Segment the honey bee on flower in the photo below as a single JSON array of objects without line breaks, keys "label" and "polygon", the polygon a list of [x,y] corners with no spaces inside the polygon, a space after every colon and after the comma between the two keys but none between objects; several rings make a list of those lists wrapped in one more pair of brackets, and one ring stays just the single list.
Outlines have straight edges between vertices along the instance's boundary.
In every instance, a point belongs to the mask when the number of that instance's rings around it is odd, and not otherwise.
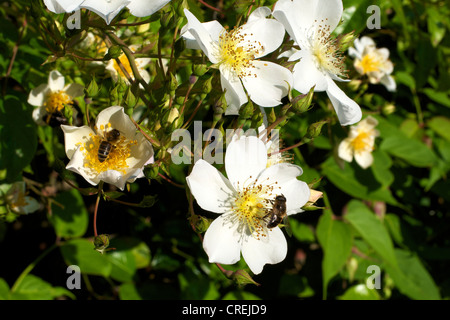
[{"label": "honey bee on flower", "polygon": [[90,184],[96,185],[101,181],[114,185],[123,190],[125,184],[143,176],[142,170],[145,165],[153,161],[153,149],[151,143],[144,137],[142,133],[138,132],[130,118],[124,112],[123,107],[117,106],[112,106],[101,111],[97,118],[94,130],[87,126],[78,127],[62,125],[61,127],[64,133],[66,154],[70,160],[66,168],[79,174],[85,178]]}]

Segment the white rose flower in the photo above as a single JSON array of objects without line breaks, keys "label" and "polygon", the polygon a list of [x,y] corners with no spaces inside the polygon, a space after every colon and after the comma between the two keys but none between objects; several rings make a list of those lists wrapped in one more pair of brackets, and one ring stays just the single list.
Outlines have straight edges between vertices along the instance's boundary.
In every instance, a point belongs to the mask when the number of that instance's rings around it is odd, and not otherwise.
[{"label": "white rose flower", "polygon": [[35,199],[31,197],[26,195],[26,185],[24,181],[20,181],[12,184],[9,190],[6,192],[5,197],[8,206],[10,210],[18,214],[28,214],[37,211],[40,207],[39,202]]},{"label": "white rose flower", "polygon": [[[96,120],[95,131],[88,126],[77,127],[62,125],[61,127],[64,133],[66,154],[70,161],[66,168],[79,174],[85,178],[90,184],[96,185],[101,181],[115,185],[122,190],[127,182],[133,182],[137,178],[143,177],[143,167],[147,164],[153,162],[153,149],[151,143],[138,131],[128,115],[125,114],[123,107],[117,106],[112,106],[100,112]],[[111,148],[106,160],[100,162],[99,155],[99,151],[100,145],[115,128],[121,135],[111,142]]]},{"label": "white rose flower", "polygon": [[333,81],[346,81],[341,78],[345,73],[343,59],[335,40],[331,39],[331,34],[340,21],[343,10],[342,0],[279,0],[274,7],[273,16],[285,26],[287,32],[300,48],[289,57],[289,61],[298,61],[295,65],[293,71],[294,81],[293,88],[302,93],[306,93],[314,86],[316,92],[326,91],[338,116],[341,125],[350,125],[359,122],[363,114],[358,104],[347,96]]},{"label": "white rose flower", "polygon": [[365,169],[372,165],[373,161],[372,151],[374,150],[375,138],[380,134],[375,128],[379,122],[374,118],[369,116],[362,120],[355,126],[351,126],[348,138],[344,139],[339,145],[338,150],[338,156],[342,159],[348,162],[351,162],[353,158],[361,167]]},{"label": "white rose flower", "polygon": [[73,83],[65,86],[65,80],[63,75],[57,70],[54,70],[50,72],[47,84],[42,84],[32,90],[29,95],[28,99],[28,103],[36,107],[33,112],[32,117],[37,124],[44,125],[48,123],[48,119],[54,112],[62,112],[65,105],[72,104],[74,98],[84,95],[84,88],[81,84]]},{"label": "white rose flower", "polygon": [[281,163],[267,166],[268,159],[266,146],[259,138],[252,136],[248,137],[244,136],[239,139],[231,141],[227,148],[225,159],[225,168],[228,178],[224,177],[215,167],[203,160],[197,160],[190,174],[186,179],[191,192],[202,209],[219,214],[218,218],[213,221],[204,235],[203,246],[211,263],[233,264],[240,260],[241,251],[244,259],[251,270],[255,274],[261,274],[264,264],[276,264],[285,259],[287,252],[287,241],[279,226],[267,228],[267,215],[273,206],[273,202],[276,196],[284,195],[286,199],[286,210],[288,216],[302,211],[301,207],[306,204],[310,196],[310,190],[307,184],[297,179],[302,173],[302,169],[298,166],[286,163]]},{"label": "white rose flower", "polygon": [[364,36],[359,39],[355,39],[354,46],[349,48],[349,55],[355,59],[354,64],[355,69],[362,75],[367,75],[370,82],[374,84],[381,83],[386,87],[388,91],[396,91],[396,84],[391,75],[393,71],[393,64],[389,59],[390,51],[386,48],[381,48],[377,49],[374,40],[368,37]]},{"label": "white rose flower", "polygon": [[186,40],[187,48],[201,49],[212,63],[220,70],[221,83],[222,89],[226,90],[225,97],[228,106],[225,115],[238,115],[239,107],[248,101],[246,91],[252,101],[262,107],[273,107],[281,104],[281,99],[289,93],[292,83],[292,73],[287,69],[277,64],[259,59],[276,50],[281,44],[285,35],[285,31],[282,24],[275,20],[266,18],[271,13],[269,8],[262,7],[255,10],[249,17],[247,23],[235,29],[228,31],[217,21],[202,23],[188,10],[184,10],[188,23],[182,30],[182,35]]}]

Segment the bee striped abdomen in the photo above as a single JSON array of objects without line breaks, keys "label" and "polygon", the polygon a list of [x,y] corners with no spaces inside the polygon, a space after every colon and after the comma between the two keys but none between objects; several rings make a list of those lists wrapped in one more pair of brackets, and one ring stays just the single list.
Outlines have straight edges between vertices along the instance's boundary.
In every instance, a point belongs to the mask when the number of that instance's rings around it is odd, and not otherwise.
[{"label": "bee striped abdomen", "polygon": [[106,160],[110,153],[112,149],[112,144],[109,142],[105,140],[103,140],[100,144],[98,151],[98,159],[100,162],[104,162]]}]

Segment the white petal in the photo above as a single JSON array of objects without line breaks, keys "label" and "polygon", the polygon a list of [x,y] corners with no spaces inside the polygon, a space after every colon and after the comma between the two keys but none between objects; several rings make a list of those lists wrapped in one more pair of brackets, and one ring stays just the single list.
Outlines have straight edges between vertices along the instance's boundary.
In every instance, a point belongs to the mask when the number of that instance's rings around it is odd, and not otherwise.
[{"label": "white petal", "polygon": [[241,188],[250,183],[266,168],[267,160],[267,151],[265,145],[261,140],[254,136],[246,137],[245,136],[240,139],[230,142],[227,147],[225,159],[225,166],[228,178],[235,189]]},{"label": "white petal", "polygon": [[92,11],[96,13],[105,20],[105,22],[109,25],[114,18],[126,5],[130,4],[130,0],[110,0],[106,1],[92,0],[85,0],[80,7],[85,8]]},{"label": "white petal", "polygon": [[84,86],[80,84],[74,83],[67,85],[66,88],[64,90],[66,94],[73,98],[81,96],[84,94]]},{"label": "white petal", "polygon": [[89,139],[89,134],[95,134],[95,132],[88,126],[77,127],[73,126],[61,125],[61,129],[62,129],[64,133],[65,145],[66,156],[71,160],[75,152],[79,147],[77,144],[83,143]]},{"label": "white petal", "polygon": [[251,100],[257,104],[264,107],[273,107],[281,104],[281,99],[288,94],[293,83],[293,77],[290,70],[272,62],[260,61],[253,61],[254,66],[251,70],[252,75],[248,76],[242,78],[242,82],[249,95]]},{"label": "white petal", "polygon": [[283,194],[286,198],[287,214],[293,214],[301,211],[301,207],[306,204],[310,196],[310,189],[306,183],[297,179],[297,177],[301,175],[303,171],[299,166],[287,163],[278,163],[267,168],[258,176],[258,181],[263,184],[269,184],[275,189],[273,190],[274,196]]},{"label": "white petal", "polygon": [[248,237],[248,241],[244,241],[242,248],[242,254],[244,259],[251,270],[255,274],[261,273],[265,264],[275,264],[284,260],[287,254],[287,242],[285,237],[280,228],[277,227],[272,229],[268,233],[268,239],[264,241],[252,237]]},{"label": "white petal", "polygon": [[354,154],[355,160],[363,169],[365,169],[372,165],[373,161],[373,157],[371,152],[358,152]]},{"label": "white petal", "polygon": [[338,157],[348,162],[351,162],[353,158],[353,148],[352,148],[350,143],[350,139],[345,139],[339,144],[338,151]]},{"label": "white petal", "polygon": [[380,83],[381,83],[386,87],[388,91],[393,92],[397,91],[396,90],[396,83],[392,76],[388,75],[383,75],[385,76],[381,78]]},{"label": "white petal", "polygon": [[79,9],[79,5],[84,1],[82,0],[44,0],[44,3],[51,12],[58,13],[71,12]]},{"label": "white petal", "polygon": [[[211,36],[212,39],[218,39],[221,33],[222,34],[225,30],[225,29],[218,21],[214,20],[211,21],[202,23],[201,24]],[[185,39],[187,48],[192,49],[200,50],[202,49],[198,43],[196,39],[189,31],[189,23],[182,27],[181,36]]]},{"label": "white petal", "polygon": [[236,75],[231,74],[225,70],[221,65],[220,67],[220,75],[222,90],[226,91],[225,92],[225,99],[227,103],[227,108],[224,115],[238,115],[241,106],[248,101],[248,99],[241,81]]},{"label": "white petal", "polygon": [[65,82],[64,77],[59,71],[55,70],[54,70],[50,72],[48,80],[48,86],[50,90],[54,92],[54,91],[63,90],[64,88]]},{"label": "white petal", "polygon": [[130,11],[131,14],[137,17],[144,17],[149,16],[158,11],[166,5],[170,0],[131,0],[131,1],[127,6]]},{"label": "white petal", "polygon": [[28,103],[34,106],[43,106],[45,101],[46,96],[50,90],[48,86],[48,84],[42,84],[37,87],[31,90],[31,91],[28,98]]},{"label": "white petal", "polygon": [[203,247],[209,258],[209,263],[234,264],[240,260],[240,256],[241,244],[239,243],[240,235],[236,232],[237,224],[233,227],[226,222],[223,215],[221,215],[212,222],[204,236],[203,243]]},{"label": "white petal", "polygon": [[361,60],[362,58],[362,54],[355,49],[356,48],[350,47],[348,50],[349,56],[353,58]]},{"label": "white petal", "polygon": [[46,123],[43,119],[48,114],[45,107],[43,105],[42,107],[38,107],[34,109],[32,113],[32,117],[36,124],[43,126],[47,124]]},{"label": "white petal", "polygon": [[101,111],[98,115],[96,121],[96,127],[99,131],[102,125],[107,126],[109,122],[112,128],[120,131],[121,135],[124,135],[126,138],[131,139],[134,137],[136,131],[136,127],[130,119],[128,115],[124,113],[124,108],[120,106],[111,106]]},{"label": "white petal", "polygon": [[250,15],[247,20],[247,23],[260,19],[264,19],[265,18],[271,14],[271,12],[270,8],[266,7],[260,7],[256,9],[250,14]]},{"label": "white petal", "polygon": [[73,154],[70,161],[66,167],[69,170],[81,175],[86,181],[92,185],[97,185],[100,181],[97,176],[92,174],[87,170],[84,167],[84,155],[82,151],[81,152],[79,147]]},{"label": "white petal", "polygon": [[290,0],[280,0],[275,4],[273,16],[283,24],[290,35],[301,47],[304,42],[306,34],[313,28],[317,30],[320,26],[325,24],[330,27],[330,31],[334,30],[340,21],[343,10],[342,0],[298,0],[294,1]]},{"label": "white petal", "polygon": [[279,21],[272,19],[261,18],[257,18],[243,25],[240,32],[244,36],[244,40],[241,42],[249,42],[252,46],[255,42],[262,45],[265,48],[260,53],[255,55],[255,59],[266,55],[276,50],[280,46],[284,39],[285,31],[284,27]]},{"label": "white petal", "polygon": [[212,36],[202,23],[188,10],[184,9],[185,16],[188,20],[188,30],[193,37],[197,40],[198,44],[201,49],[212,63],[217,63],[219,62],[214,55],[215,51],[216,51],[213,45],[213,40],[218,40],[218,38],[212,38]]},{"label": "white petal", "polygon": [[32,197],[26,196],[25,199],[26,205],[20,208],[22,209],[23,213],[28,214],[37,211],[40,207],[40,205],[38,201]]},{"label": "white petal", "polygon": [[113,185],[120,189],[121,190],[123,190],[128,179],[132,176],[137,176],[139,170],[138,169],[136,170],[132,170],[128,172],[127,171],[127,175],[125,175],[121,172],[114,170],[109,170],[101,172],[96,178],[97,179]]},{"label": "white petal", "polygon": [[326,91],[330,99],[339,119],[341,125],[344,126],[354,124],[360,121],[362,116],[362,112],[360,107],[355,101],[351,99],[337,86],[331,78],[327,79],[328,84],[328,88]]},{"label": "white petal", "polygon": [[192,194],[201,208],[207,211],[218,213],[223,213],[229,209],[223,206],[234,193],[233,188],[230,183],[217,169],[207,162],[201,159],[195,163],[191,173],[186,179],[188,185]]},{"label": "white petal", "polygon": [[301,57],[300,61],[296,63],[293,69],[293,77],[294,81],[293,86],[298,92],[305,94],[315,85],[314,92],[320,92],[325,90],[328,86],[326,76],[316,67],[316,63],[310,52],[307,50],[300,50],[290,58],[297,57]]}]

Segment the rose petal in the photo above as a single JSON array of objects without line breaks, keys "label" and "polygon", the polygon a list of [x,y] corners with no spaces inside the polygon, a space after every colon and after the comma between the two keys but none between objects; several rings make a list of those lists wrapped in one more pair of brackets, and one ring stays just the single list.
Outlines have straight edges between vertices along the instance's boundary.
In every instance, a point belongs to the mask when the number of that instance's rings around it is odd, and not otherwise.
[{"label": "rose petal", "polygon": [[230,226],[223,215],[221,215],[212,222],[204,236],[203,243],[203,247],[209,258],[209,263],[234,264],[240,260],[240,255],[241,245],[239,241],[241,235],[237,233],[236,228],[238,226]]},{"label": "rose petal", "polygon": [[144,17],[149,16],[158,11],[162,8],[168,3],[171,1],[169,0],[131,0],[127,7],[130,11],[131,14],[137,17]]},{"label": "rose petal", "polygon": [[328,87],[326,91],[330,99],[339,119],[341,125],[344,126],[354,124],[360,121],[362,116],[362,112],[360,107],[355,101],[351,99],[336,85],[332,79],[327,77]]},{"label": "rose petal", "polygon": [[34,106],[43,106],[45,101],[46,96],[50,90],[48,86],[48,84],[42,84],[37,87],[31,90],[31,91],[28,98],[28,103]]},{"label": "rose petal", "polygon": [[64,90],[64,88],[65,82],[64,77],[59,71],[55,70],[54,70],[50,72],[48,80],[48,86],[51,91],[56,92],[54,91]]},{"label": "rose petal", "polygon": [[238,115],[241,106],[248,101],[248,99],[241,81],[236,75],[231,74],[224,68],[220,65],[220,75],[222,90],[226,91],[225,92],[225,99],[227,103],[227,108],[224,115]]},{"label": "rose petal", "polygon": [[251,69],[252,76],[247,76],[242,78],[242,82],[249,95],[251,100],[257,104],[264,107],[273,107],[281,104],[281,99],[288,94],[293,83],[293,77],[290,70],[272,62],[260,61],[253,61],[254,68]]},{"label": "rose petal", "polygon": [[89,134],[96,134],[89,126],[75,127],[76,126],[61,125],[61,129],[62,129],[64,133],[65,145],[65,149],[67,157],[71,159],[76,151],[79,147],[79,144],[89,139]]},{"label": "rose petal", "polygon": [[186,179],[186,180],[191,192],[199,205],[202,209],[220,214],[226,212],[229,208],[225,206],[225,205],[232,196],[234,192],[234,190],[230,183],[217,169],[207,162],[201,159],[194,164],[192,171]]},{"label": "rose petal", "polygon": [[287,254],[287,242],[285,237],[280,228],[276,227],[268,231],[268,239],[264,241],[252,237],[248,237],[248,240],[243,242],[242,249],[242,254],[244,259],[251,270],[255,274],[261,273],[265,264],[276,264],[284,260]]},{"label": "rose petal", "polygon": [[235,189],[238,190],[242,188],[247,184],[251,182],[258,177],[259,173],[266,168],[267,160],[267,151],[265,145],[261,140],[254,136],[246,137],[244,136],[237,140],[231,142],[227,147],[225,159],[225,167],[227,174],[229,180]]}]

